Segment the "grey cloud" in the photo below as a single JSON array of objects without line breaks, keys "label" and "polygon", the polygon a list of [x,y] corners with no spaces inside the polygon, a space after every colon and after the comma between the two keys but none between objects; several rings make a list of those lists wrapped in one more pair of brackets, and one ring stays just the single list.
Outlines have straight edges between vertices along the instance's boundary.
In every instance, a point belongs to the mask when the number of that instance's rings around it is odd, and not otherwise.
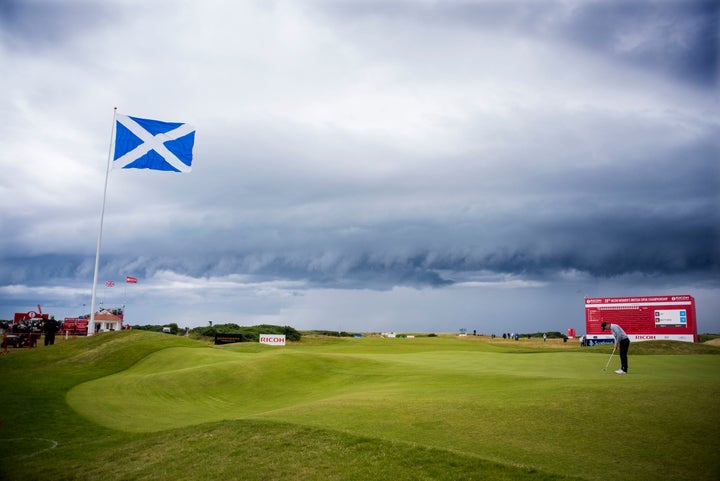
[{"label": "grey cloud", "polygon": [[[107,144],[107,116],[96,112],[120,97],[128,114],[192,122],[198,129],[193,173],[177,175],[143,171],[111,172],[100,266],[100,283],[132,275],[143,281],[135,292],[138,316],[206,322],[209,315],[326,318],[341,316],[392,318],[406,303],[431,298],[425,321],[432,330],[434,319],[471,318],[478,309],[501,317],[515,290],[547,307],[546,322],[553,322],[560,308],[583,311],[577,293],[598,295],[696,290],[709,299],[718,288],[720,187],[718,124],[711,84],[713,46],[701,47],[713,20],[713,6],[703,2],[310,2],[236,3],[222,18],[200,1],[160,15],[158,6],[109,4],[122,12],[117,24],[103,26],[104,9],[54,3],[59,22],[40,34],[32,26],[52,22],[37,12],[45,3],[14,4],[2,14],[8,63],[17,73],[31,65],[38,76],[3,76],[10,121],[0,126],[1,162],[8,174],[0,182],[13,208],[0,213],[0,305],[45,303],[76,307],[89,301]],[[198,17],[215,23],[217,35],[188,34],[182,29]],[[160,49],[144,52],[140,39],[150,24],[158,29]],[[81,27],[96,19],[100,44]],[[69,88],[44,90],[48,77]],[[241,12],[247,29],[237,29],[234,20]],[[365,307],[350,314],[343,301]],[[519,308],[506,316],[535,315]],[[67,54],[78,61],[65,67]]]},{"label": "grey cloud", "polygon": [[709,87],[717,84],[718,76],[720,4],[713,0],[670,0],[613,2],[601,1],[573,2],[551,1],[490,1],[475,2],[434,2],[419,5],[412,1],[389,2],[330,2],[323,5],[327,11],[343,16],[349,23],[354,18],[368,21],[400,25],[415,24],[423,28],[432,29],[443,25],[447,28],[461,28],[476,32],[495,32],[502,35],[517,35],[574,45],[631,67],[641,66],[663,75]]},{"label": "grey cloud", "polygon": [[573,10],[572,19],[563,27],[570,37],[591,49],[596,49],[607,53],[611,56],[629,64],[638,64],[681,79],[708,86],[717,84],[718,66],[718,24],[720,13],[720,5],[713,0],[690,1],[623,2],[619,3],[595,2]]},{"label": "grey cloud", "polygon": [[120,21],[121,10],[112,8],[112,4],[108,3],[87,1],[61,2],[50,0],[3,0],[0,4],[0,25],[4,34],[0,35],[4,43],[13,48],[28,49],[58,49],[60,45],[77,36],[84,36],[95,30],[100,29],[112,22]]}]

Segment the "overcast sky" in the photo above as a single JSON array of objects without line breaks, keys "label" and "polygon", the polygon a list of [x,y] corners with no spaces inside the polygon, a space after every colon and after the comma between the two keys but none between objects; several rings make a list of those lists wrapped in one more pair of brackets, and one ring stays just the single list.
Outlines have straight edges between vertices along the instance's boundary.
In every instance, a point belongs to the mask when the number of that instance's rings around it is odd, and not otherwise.
[{"label": "overcast sky", "polygon": [[95,256],[114,107],[127,116],[192,123],[197,129],[192,172],[183,174],[141,170],[115,170],[109,175],[97,301],[108,308],[125,304],[130,324],[273,323],[302,329],[452,331],[463,328],[485,333],[584,330],[584,297],[690,294],[697,299],[699,332],[720,332],[720,120],[718,78],[718,1],[430,1],[321,1],[107,1],[1,0],[0,5],[0,112],[0,319],[41,306],[58,317],[89,313]]}]

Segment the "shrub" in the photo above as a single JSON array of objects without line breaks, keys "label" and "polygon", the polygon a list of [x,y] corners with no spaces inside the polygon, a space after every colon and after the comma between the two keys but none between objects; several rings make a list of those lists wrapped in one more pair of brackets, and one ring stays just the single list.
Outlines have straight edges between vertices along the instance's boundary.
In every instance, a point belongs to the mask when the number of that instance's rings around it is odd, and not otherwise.
[{"label": "shrub", "polygon": [[217,334],[241,334],[243,337],[243,342],[258,342],[260,334],[285,334],[287,341],[299,341],[302,335],[295,329],[289,326],[280,326],[263,324],[249,327],[239,325],[232,323],[211,326],[194,328],[191,332],[206,337],[213,337]]}]

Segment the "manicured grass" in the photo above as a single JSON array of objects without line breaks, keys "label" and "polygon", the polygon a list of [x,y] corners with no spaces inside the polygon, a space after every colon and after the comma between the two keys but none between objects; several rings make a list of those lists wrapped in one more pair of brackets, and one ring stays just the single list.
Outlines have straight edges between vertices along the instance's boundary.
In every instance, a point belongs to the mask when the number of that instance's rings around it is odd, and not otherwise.
[{"label": "manicured grass", "polygon": [[[613,347],[581,348],[571,342],[532,340],[510,341],[448,336],[390,339],[308,338],[281,348],[244,343],[219,347],[172,336],[134,331],[59,342],[56,346],[22,350],[0,358],[2,419],[0,435],[1,479],[375,479],[543,479],[630,480],[671,479],[714,480],[719,479],[720,347],[673,343],[636,343],[631,346],[630,375],[624,376],[601,372]],[[610,366],[617,370],[617,355]]]}]

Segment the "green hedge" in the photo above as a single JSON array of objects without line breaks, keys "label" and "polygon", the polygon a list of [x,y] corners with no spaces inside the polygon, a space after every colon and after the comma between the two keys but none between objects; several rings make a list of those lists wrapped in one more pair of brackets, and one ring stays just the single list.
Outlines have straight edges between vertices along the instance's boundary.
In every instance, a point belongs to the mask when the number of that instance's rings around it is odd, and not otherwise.
[{"label": "green hedge", "polygon": [[302,336],[297,330],[289,326],[281,326],[264,324],[253,326],[241,326],[231,323],[202,327],[193,328],[190,332],[197,335],[214,338],[216,334],[242,334],[243,338],[243,342],[258,342],[260,334],[285,334],[287,341],[300,341]]}]

